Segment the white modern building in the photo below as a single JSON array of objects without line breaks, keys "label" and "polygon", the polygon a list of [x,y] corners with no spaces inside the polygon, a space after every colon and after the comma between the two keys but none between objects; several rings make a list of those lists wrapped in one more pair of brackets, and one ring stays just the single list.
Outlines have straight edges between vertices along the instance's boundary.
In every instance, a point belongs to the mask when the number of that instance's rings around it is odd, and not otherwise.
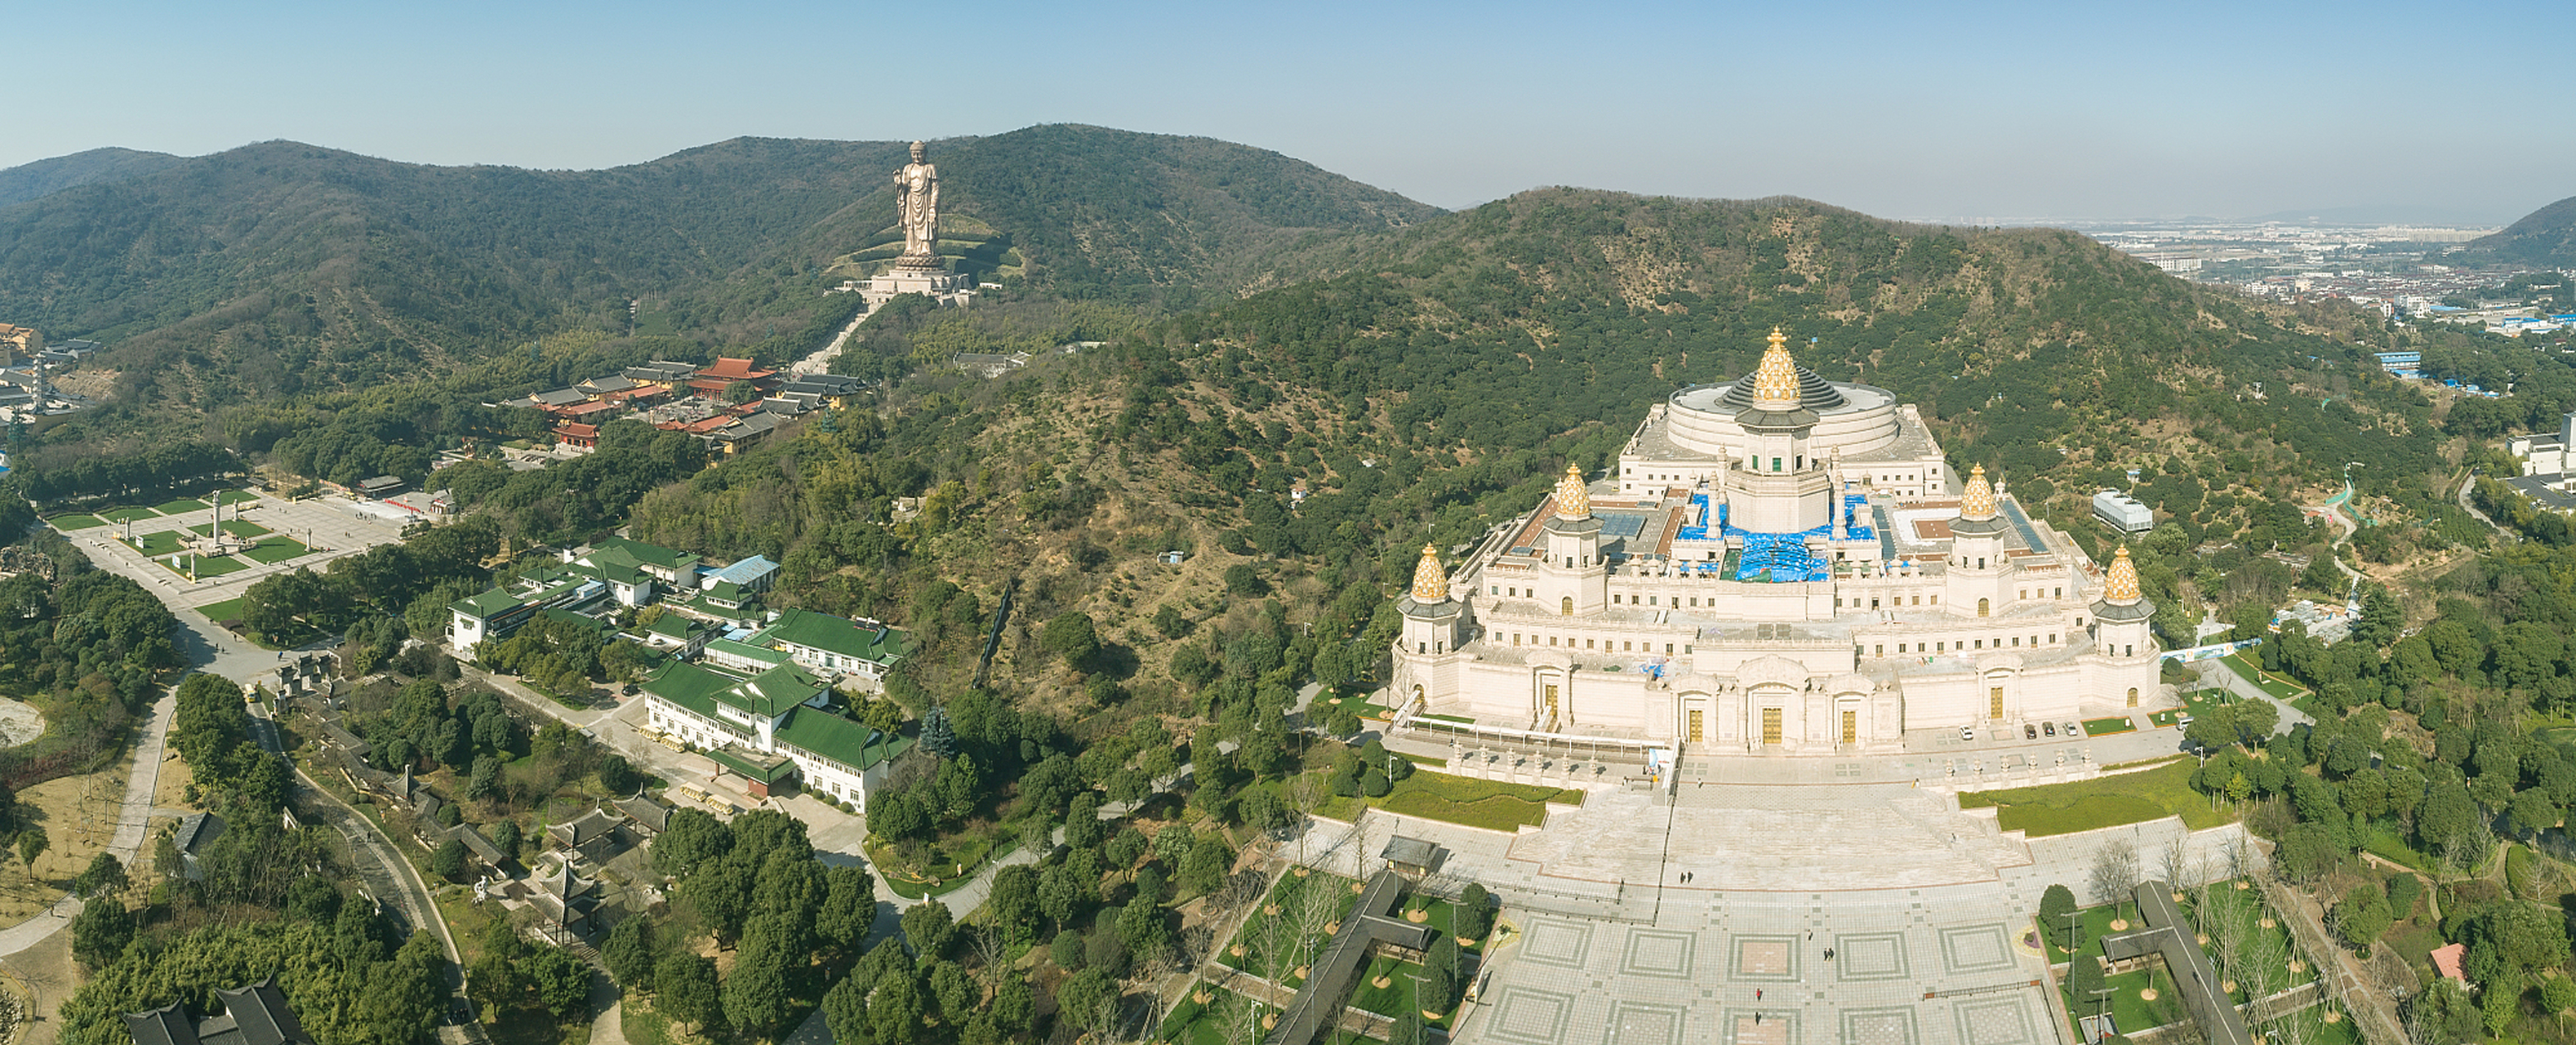
[{"label": "white modern building", "polygon": [[1777,752],[1895,750],[1905,730],[2060,721],[2162,703],[2149,603],[2124,548],[2105,571],[2067,536],[2032,518],[1978,467],[1954,497],[1940,450],[1914,410],[1883,389],[1825,381],[1794,362],[1777,330],[1758,370],[1732,385],[1687,388],[1650,413],[1609,479],[1589,486],[1572,466],[1551,497],[1477,546],[1453,575],[1426,546],[1393,651],[1395,699],[1476,727]]}]

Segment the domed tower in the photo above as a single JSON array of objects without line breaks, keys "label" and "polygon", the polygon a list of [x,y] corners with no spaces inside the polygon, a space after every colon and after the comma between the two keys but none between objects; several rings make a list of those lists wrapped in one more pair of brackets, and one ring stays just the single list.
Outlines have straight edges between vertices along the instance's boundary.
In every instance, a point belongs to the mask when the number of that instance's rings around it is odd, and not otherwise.
[{"label": "domed tower", "polygon": [[1554,605],[1562,615],[1585,615],[1598,612],[1606,605],[1607,568],[1600,555],[1601,523],[1592,513],[1588,490],[1579,467],[1570,463],[1551,494],[1548,520],[1543,524],[1545,560],[1535,572],[1540,583],[1536,589],[1543,605]]},{"label": "domed tower", "polygon": [[1974,466],[1960,501],[1958,516],[1949,523],[1953,539],[1946,576],[1947,598],[1954,614],[1988,617],[2003,610],[2004,579],[2012,568],[2005,554],[2005,538],[2012,526],[2001,516],[1996,493],[1981,464]]},{"label": "domed tower", "polygon": [[2157,653],[2149,625],[2156,607],[2142,593],[2138,572],[2124,543],[2118,548],[2113,562],[2106,574],[2102,597],[2091,606],[2096,620],[2096,643],[2107,655],[2124,660],[2140,657],[2153,658]]},{"label": "domed tower", "polygon": [[1775,327],[1753,381],[1751,402],[1735,418],[1746,435],[1744,456],[1725,483],[1730,525],[1754,533],[1797,533],[1828,525],[1832,517],[1832,481],[1822,460],[1812,456],[1808,445],[1819,415],[1805,404],[1809,390],[1786,346],[1786,335]]},{"label": "domed tower", "polygon": [[1409,592],[1399,607],[1404,622],[1393,653],[1395,691],[1419,705],[1427,705],[1428,699],[1450,697],[1458,684],[1454,668],[1461,658],[1458,651],[1466,623],[1465,605],[1450,594],[1448,574],[1432,544],[1424,545]]}]

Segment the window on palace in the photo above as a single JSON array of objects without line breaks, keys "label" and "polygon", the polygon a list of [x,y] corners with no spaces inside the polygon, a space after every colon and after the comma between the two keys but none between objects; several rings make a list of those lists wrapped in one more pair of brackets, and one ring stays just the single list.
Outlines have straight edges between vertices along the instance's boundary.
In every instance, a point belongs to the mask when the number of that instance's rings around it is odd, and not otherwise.
[{"label": "window on palace", "polygon": [[1771,470],[1776,473],[1783,471],[1782,464],[1782,458],[1774,456],[1771,460]]},{"label": "window on palace", "polygon": [[1871,601],[1871,608],[1879,608],[1880,601],[1877,597],[1873,597]]},{"label": "window on palace", "polygon": [[1548,639],[1548,645],[1552,647],[1558,645],[1557,637],[1552,635]]},{"label": "window on palace", "polygon": [[1974,648],[1982,650],[1981,649],[1985,648],[1982,638],[1974,641]]},{"label": "window on palace", "polygon": [[1939,605],[1939,595],[1936,593],[1929,596],[1930,605]]},{"label": "window on palace", "polygon": [[1613,605],[1622,604],[1624,596],[1617,594],[1613,594]]},{"label": "window on palace", "polygon": [[1912,604],[1917,606],[1922,605],[1923,595],[1917,594],[1912,596]]},{"label": "window on palace", "polygon": [[1883,644],[1879,644],[1874,647],[1874,656],[1885,657],[1885,648]]},{"label": "window on palace", "polygon": [[1522,637],[1521,633],[1513,633],[1511,637],[1511,645],[1518,646],[1522,644]]},{"label": "window on palace", "polygon": [[2021,641],[2020,637],[2016,636],[2011,639],[2011,644],[2013,647],[2017,647],[2021,646]]},{"label": "window on palace", "polygon": [[2048,643],[2052,645],[2056,644],[2058,641],[2058,633],[2048,633]]},{"label": "window on palace", "polygon": [[1936,652],[1946,652],[1946,642],[1936,642]]},{"label": "window on palace", "polygon": [[1664,652],[1668,655],[1673,654],[1673,644],[1666,642]]}]

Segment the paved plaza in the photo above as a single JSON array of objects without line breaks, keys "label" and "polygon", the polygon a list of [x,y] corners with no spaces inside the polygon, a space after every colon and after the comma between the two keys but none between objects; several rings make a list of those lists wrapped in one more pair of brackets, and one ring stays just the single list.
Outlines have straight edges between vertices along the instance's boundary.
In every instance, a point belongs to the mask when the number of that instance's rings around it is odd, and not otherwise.
[{"label": "paved plaza", "polygon": [[269,576],[299,568],[322,569],[329,561],[399,541],[408,519],[388,516],[400,510],[332,494],[290,501],[259,494],[256,500],[222,508],[224,520],[239,518],[309,546],[313,550],[295,558],[195,580],[164,565],[124,541],[129,534],[135,539],[212,523],[217,513],[211,508],[75,530],[65,536],[97,566],[132,578],[173,607],[201,607],[240,597],[250,585]]},{"label": "paved plaza", "polygon": [[1302,841],[1309,862],[1357,874],[1394,834],[1431,839],[1448,851],[1443,871],[1494,888],[1521,936],[1496,948],[1455,1040],[1527,1045],[2050,1045],[2063,1042],[2042,956],[2027,943],[2040,893],[2053,882],[2083,891],[2093,854],[2107,841],[2129,841],[2150,874],[2176,846],[2193,874],[2224,874],[2243,834],[2234,826],[2191,834],[2175,819],[2036,840],[1998,830],[1993,816],[1959,810],[1954,791],[2095,777],[2103,766],[2173,753],[2179,731],[2156,729],[2074,742],[2026,743],[2008,737],[1908,736],[1907,752],[1853,757],[1705,756],[1684,759],[1669,794],[1614,783],[1590,786],[1582,807],[1552,809],[1545,827],[1506,834],[1372,811],[1357,826],[1327,825]]}]

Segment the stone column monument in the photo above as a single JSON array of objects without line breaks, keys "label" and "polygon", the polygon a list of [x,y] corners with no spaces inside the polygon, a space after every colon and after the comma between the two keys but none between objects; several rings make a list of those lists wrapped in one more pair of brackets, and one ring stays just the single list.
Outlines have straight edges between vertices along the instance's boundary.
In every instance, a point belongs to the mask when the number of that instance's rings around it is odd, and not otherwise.
[{"label": "stone column monument", "polygon": [[877,275],[858,288],[872,311],[898,294],[920,293],[942,304],[966,306],[976,293],[969,278],[948,271],[945,261],[936,251],[939,188],[937,167],[925,160],[925,144],[917,141],[910,144],[910,161],[895,173],[897,215],[904,237],[904,249],[885,273]]}]

